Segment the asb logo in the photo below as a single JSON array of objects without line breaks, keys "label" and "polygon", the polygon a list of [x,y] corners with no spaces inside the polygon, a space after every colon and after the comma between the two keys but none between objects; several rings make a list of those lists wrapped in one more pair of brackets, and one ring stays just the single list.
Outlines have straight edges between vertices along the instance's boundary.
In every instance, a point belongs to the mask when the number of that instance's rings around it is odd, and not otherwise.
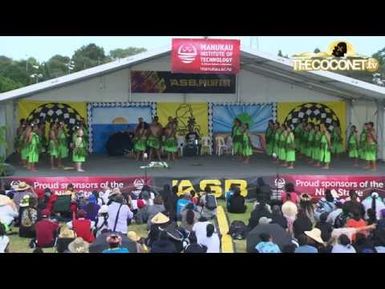
[{"label": "asb logo", "polygon": [[146,182],[142,179],[135,179],[133,183],[134,187],[138,190],[142,190],[143,187],[145,183]]},{"label": "asb logo", "polygon": [[285,185],[285,179],[283,178],[275,178],[274,183],[275,183],[275,187],[278,189],[283,189]]},{"label": "asb logo", "polygon": [[184,44],[180,45],[177,51],[177,55],[180,60],[184,63],[187,64],[191,63],[195,60],[198,53],[197,54],[197,50],[195,46],[188,44]]}]

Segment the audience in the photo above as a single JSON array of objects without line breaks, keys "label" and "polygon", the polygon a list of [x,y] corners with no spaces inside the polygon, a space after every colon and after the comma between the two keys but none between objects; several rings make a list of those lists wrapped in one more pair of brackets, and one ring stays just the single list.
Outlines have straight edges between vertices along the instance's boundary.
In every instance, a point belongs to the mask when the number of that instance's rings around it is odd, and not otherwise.
[{"label": "audience", "polygon": [[161,231],[159,235],[159,239],[154,242],[152,244],[150,252],[153,253],[177,253],[177,251],[174,244],[170,241],[168,236],[166,232],[165,231]]},{"label": "audience", "polygon": [[263,233],[259,235],[261,241],[257,244],[255,248],[257,253],[281,253],[280,249],[278,245],[272,242],[272,236],[266,233]]},{"label": "audience", "polygon": [[49,217],[50,214],[48,209],[44,209],[43,211],[42,209],[41,215],[42,219],[35,224],[36,240],[31,244],[35,244],[38,247],[42,248],[53,247],[55,244],[59,226],[59,224],[55,222],[50,220]]},{"label": "audience", "polygon": [[111,199],[111,202],[108,207],[108,229],[114,232],[119,232],[126,235],[128,231],[127,227],[133,217],[133,214],[128,206],[124,202],[124,197],[119,193],[115,198]]},{"label": "audience", "polygon": [[338,244],[334,245],[332,249],[331,253],[356,253],[356,252],[355,248],[351,245],[351,242],[348,236],[344,234],[341,234],[338,238]]},{"label": "audience", "polygon": [[60,232],[58,238],[56,242],[56,249],[58,253],[64,253],[68,251],[68,246],[71,242],[75,240],[76,236],[75,232],[72,230],[68,228],[69,227],[65,225],[61,227]]},{"label": "audience", "polygon": [[331,237],[331,234],[333,230],[333,226],[329,223],[327,222],[327,218],[328,214],[325,212],[319,216],[320,221],[316,223],[315,227],[321,230],[321,238],[326,242],[328,242]]},{"label": "audience", "polygon": [[181,213],[181,227],[188,232],[191,232],[193,229],[194,224],[197,223],[200,216],[199,212],[195,210],[194,209],[194,205],[193,203],[189,203]]},{"label": "audience", "polygon": [[206,253],[208,248],[205,246],[198,243],[196,235],[194,231],[189,232],[188,241],[189,242],[184,248],[184,253]]},{"label": "audience", "polygon": [[278,205],[274,205],[272,208],[272,215],[271,219],[272,219],[271,223],[275,223],[281,226],[282,228],[287,229],[288,227],[288,222],[286,218],[284,217],[280,208]]},{"label": "audience", "polygon": [[38,219],[38,212],[36,208],[37,206],[37,199],[33,197],[28,197],[27,200],[28,201],[27,205],[22,212],[20,224],[19,229],[19,236],[25,238],[34,238],[35,236],[35,225]]},{"label": "audience", "polygon": [[108,243],[108,249],[106,249],[101,253],[129,253],[129,250],[126,248],[121,246],[122,244],[122,237],[118,234],[111,234],[106,238],[106,242]]},{"label": "audience", "polygon": [[236,187],[232,196],[231,195],[229,199],[229,203],[228,212],[230,213],[241,214],[245,213],[245,212],[247,208],[245,204],[245,198],[241,195],[239,187]]},{"label": "audience", "polygon": [[318,253],[318,249],[315,247],[309,244],[309,239],[306,234],[302,234],[297,237],[299,246],[294,250],[294,253]]},{"label": "audience", "polygon": [[182,198],[177,201],[176,211],[178,219],[179,217],[180,219],[180,214],[185,207],[190,203],[192,203],[191,200],[191,196],[189,192],[188,192],[184,194],[183,198]]},{"label": "audience", "polygon": [[198,242],[201,245],[207,247],[207,253],[219,253],[220,251],[220,242],[218,234],[215,232],[215,228],[213,224],[209,223],[206,227],[206,234],[205,236],[201,236]]},{"label": "audience", "polygon": [[95,237],[94,238],[93,230],[95,223],[86,218],[87,216],[87,212],[82,209],[77,212],[77,218],[67,223],[68,228],[73,229],[77,236],[77,237],[81,237],[85,242],[92,243]]},{"label": "audience", "polygon": [[310,231],[312,228],[312,223],[308,216],[306,214],[303,208],[298,210],[297,219],[294,221],[293,226],[293,233],[295,238],[298,239],[299,236],[305,233],[305,231]]},{"label": "audience", "polygon": [[80,237],[78,237],[72,241],[68,246],[68,253],[89,253],[89,243],[84,240]]}]

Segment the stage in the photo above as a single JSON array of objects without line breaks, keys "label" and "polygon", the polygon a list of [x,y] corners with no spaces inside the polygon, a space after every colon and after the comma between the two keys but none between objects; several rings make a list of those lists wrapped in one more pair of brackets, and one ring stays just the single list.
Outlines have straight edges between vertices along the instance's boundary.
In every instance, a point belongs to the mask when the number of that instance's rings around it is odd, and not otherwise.
[{"label": "stage", "polygon": [[[372,171],[358,167],[353,167],[353,161],[344,156],[339,159],[334,157],[329,170],[324,169],[311,166],[300,159],[296,163],[294,169],[288,169],[284,167],[279,167],[274,163],[266,155],[258,154],[252,157],[249,164],[244,164],[237,160],[231,156],[214,156],[184,157],[175,161],[168,162],[170,168],[155,168],[147,170],[148,176],[155,177],[181,178],[192,177],[243,178],[263,176],[289,175],[321,175],[380,176],[384,174],[385,170],[385,162],[378,162],[376,171]],[[123,156],[119,157],[112,157],[104,155],[93,155],[88,158],[87,163],[83,166],[86,171],[81,173],[74,170],[51,169],[48,158],[44,158],[37,166],[38,171],[31,172],[24,168],[16,162],[15,157],[11,158],[10,163],[17,169],[14,176],[27,177],[95,176],[136,176],[145,174],[145,170],[139,168],[149,163],[147,162],[137,162],[135,159]],[[66,166],[74,166],[69,162],[62,162]]]}]

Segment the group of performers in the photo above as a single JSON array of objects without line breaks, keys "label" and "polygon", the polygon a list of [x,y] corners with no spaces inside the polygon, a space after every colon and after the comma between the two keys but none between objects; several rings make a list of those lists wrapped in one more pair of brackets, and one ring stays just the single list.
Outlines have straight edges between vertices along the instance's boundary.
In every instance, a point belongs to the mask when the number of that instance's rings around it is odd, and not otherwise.
[{"label": "group of performers", "polygon": [[51,169],[55,169],[56,167],[63,168],[62,162],[69,157],[70,151],[72,148],[72,160],[75,165],[75,169],[80,172],[84,172],[81,164],[85,162],[87,154],[87,131],[83,123],[80,123],[73,127],[72,136],[69,136],[69,132],[64,122],[62,121],[50,122],[48,133],[47,135],[45,123],[37,123],[35,122],[27,123],[25,119],[20,120],[20,125],[17,129],[15,142],[16,148],[16,152],[20,155],[21,163],[29,170],[36,171],[36,165],[39,161],[42,154],[47,153],[50,158]]},{"label": "group of performers", "polygon": [[298,124],[295,128],[270,120],[265,134],[266,146],[266,152],[268,156],[272,156],[275,160],[290,169],[294,168],[294,163],[296,159],[296,154],[303,156],[308,163],[325,169],[329,169],[332,155],[339,155],[347,150],[349,158],[354,159],[356,167],[358,164],[358,160],[361,159],[368,162],[364,168],[376,169],[376,162],[377,142],[373,122],[366,123],[364,126],[359,138],[356,126],[352,126],[349,133],[346,150],[344,148],[341,130],[338,126],[334,126],[333,130],[329,132],[324,124],[317,125],[312,123],[303,122]]}]

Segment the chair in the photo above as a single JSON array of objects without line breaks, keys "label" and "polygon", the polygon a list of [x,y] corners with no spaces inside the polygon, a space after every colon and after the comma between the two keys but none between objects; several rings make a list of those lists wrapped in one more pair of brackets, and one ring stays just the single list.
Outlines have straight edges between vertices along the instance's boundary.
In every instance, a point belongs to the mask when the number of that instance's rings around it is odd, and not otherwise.
[{"label": "chair", "polygon": [[207,136],[206,136],[202,137],[201,156],[202,155],[203,155],[204,150],[207,149],[208,149],[209,155],[212,155],[212,150],[211,139]]},{"label": "chair", "polygon": [[233,156],[234,154],[233,141],[231,136],[228,136],[226,139],[226,151],[228,154],[231,150],[231,155]]},{"label": "chair", "polygon": [[183,151],[185,143],[185,137],[181,136],[177,136],[177,140],[178,150],[180,157],[183,157]]},{"label": "chair", "polygon": [[217,156],[218,156],[222,155],[223,151],[224,150],[225,150],[227,146],[226,146],[225,142],[224,137],[220,136],[216,136],[218,137],[215,137],[216,148],[215,149]]}]

